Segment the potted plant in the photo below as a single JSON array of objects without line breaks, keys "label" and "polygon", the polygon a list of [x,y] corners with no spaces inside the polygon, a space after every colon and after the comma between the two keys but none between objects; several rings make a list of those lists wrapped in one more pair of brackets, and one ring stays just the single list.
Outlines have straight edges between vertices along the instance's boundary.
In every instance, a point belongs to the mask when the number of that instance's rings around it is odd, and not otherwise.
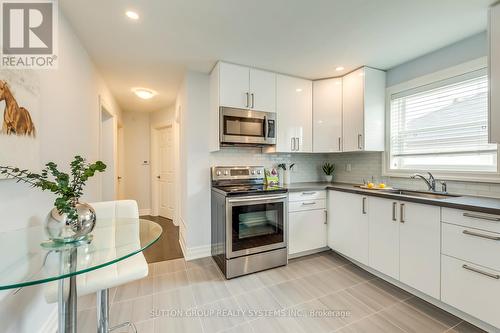
[{"label": "potted plant", "polygon": [[278,170],[279,168],[281,174],[279,177],[279,178],[280,185],[289,185],[290,183],[290,172],[293,168],[295,164],[295,163],[290,164],[287,168],[287,163],[281,163],[279,164],[278,165]]},{"label": "potted plant", "polygon": [[96,217],[94,209],[88,204],[79,202],[80,197],[82,196],[85,185],[88,180],[94,176],[96,172],[102,172],[106,170],[106,165],[100,161],[90,164],[81,156],[75,156],[73,161],[70,164],[70,174],[59,171],[57,164],[51,162],[47,163],[40,173],[35,173],[15,167],[5,166],[0,166],[0,174],[6,177],[15,179],[19,182],[23,182],[28,184],[35,188],[39,188],[43,191],[50,191],[56,195],[54,207],[48,215],[45,222],[45,230],[49,238],[55,242],[72,242],[84,239],[88,233],[92,231],[95,225]]},{"label": "potted plant", "polygon": [[328,182],[332,182],[333,178],[333,174],[335,169],[335,164],[329,163],[330,162],[325,162],[322,167],[322,169],[325,174],[325,180]]}]

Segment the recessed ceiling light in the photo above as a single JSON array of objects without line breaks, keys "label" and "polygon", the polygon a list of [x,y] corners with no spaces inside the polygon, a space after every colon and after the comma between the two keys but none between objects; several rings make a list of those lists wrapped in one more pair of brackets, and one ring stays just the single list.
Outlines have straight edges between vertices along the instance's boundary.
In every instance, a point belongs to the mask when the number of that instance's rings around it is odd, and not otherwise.
[{"label": "recessed ceiling light", "polygon": [[132,88],[132,90],[139,98],[144,99],[150,99],[157,95],[157,92],[153,90],[145,88]]},{"label": "recessed ceiling light", "polygon": [[297,87],[296,92],[302,92],[302,88],[298,88]]},{"label": "recessed ceiling light", "polygon": [[337,71],[343,71],[345,68],[341,66],[339,66],[334,69]]},{"label": "recessed ceiling light", "polygon": [[125,15],[129,18],[133,20],[138,20],[139,18],[139,14],[137,12],[133,11],[126,11]]}]

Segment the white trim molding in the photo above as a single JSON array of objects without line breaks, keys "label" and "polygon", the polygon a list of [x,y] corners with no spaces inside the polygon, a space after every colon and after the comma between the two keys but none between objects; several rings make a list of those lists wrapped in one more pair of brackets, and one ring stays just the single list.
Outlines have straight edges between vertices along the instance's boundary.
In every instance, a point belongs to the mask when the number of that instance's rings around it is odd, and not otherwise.
[{"label": "white trim molding", "polygon": [[[493,183],[500,183],[500,169],[495,172],[444,171],[422,170],[392,170],[389,168],[390,154],[390,114],[391,96],[397,93],[423,86],[439,81],[444,80],[470,72],[483,69],[488,65],[487,57],[482,57],[477,59],[454,66],[429,74],[401,83],[391,86],[386,89],[386,134],[385,132],[386,148],[382,160],[382,176],[408,178],[416,172],[424,172],[431,171],[435,177],[442,180]],[[499,162],[496,168],[500,168]],[[500,158],[496,160],[500,162]]]},{"label": "white trim molding", "polygon": [[151,215],[152,210],[149,208],[145,209],[139,209],[139,215],[142,216]]}]

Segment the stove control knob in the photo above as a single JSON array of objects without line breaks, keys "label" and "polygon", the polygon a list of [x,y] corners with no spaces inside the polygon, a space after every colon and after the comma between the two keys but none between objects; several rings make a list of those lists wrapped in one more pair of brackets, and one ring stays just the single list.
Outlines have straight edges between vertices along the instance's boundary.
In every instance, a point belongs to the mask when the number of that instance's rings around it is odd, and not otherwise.
[{"label": "stove control knob", "polygon": [[221,176],[222,172],[221,174],[221,171],[217,171],[216,174],[217,176]]},{"label": "stove control knob", "polygon": [[255,175],[255,170],[252,170],[251,173],[253,175]]},{"label": "stove control knob", "polygon": [[224,175],[227,176],[229,175],[229,173],[226,169],[226,171],[224,171]]},{"label": "stove control knob", "polygon": [[261,174],[261,170],[257,170],[257,174],[260,175]]}]

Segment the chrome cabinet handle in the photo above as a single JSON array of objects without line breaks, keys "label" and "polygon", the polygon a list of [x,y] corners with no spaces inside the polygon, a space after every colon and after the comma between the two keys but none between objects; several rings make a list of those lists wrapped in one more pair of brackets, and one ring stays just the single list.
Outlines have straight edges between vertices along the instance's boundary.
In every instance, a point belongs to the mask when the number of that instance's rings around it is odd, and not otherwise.
[{"label": "chrome cabinet handle", "polygon": [[468,265],[467,264],[463,264],[462,266],[463,268],[480,274],[495,279],[500,279],[500,275],[490,273]]},{"label": "chrome cabinet handle", "polygon": [[297,147],[296,151],[300,151],[300,139],[299,138],[295,138],[297,141]]},{"label": "chrome cabinet handle", "polygon": [[324,223],[325,225],[328,224],[328,211],[327,210],[323,211],[325,212],[325,222]]},{"label": "chrome cabinet handle", "polygon": [[302,205],[304,206],[313,205],[317,204],[314,202],[303,202]]},{"label": "chrome cabinet handle", "polygon": [[359,149],[363,149],[362,144],[362,134],[358,134],[358,147]]},{"label": "chrome cabinet handle", "polygon": [[254,108],[254,102],[255,98],[254,97],[254,93],[249,94],[251,95],[251,108]]},{"label": "chrome cabinet handle", "polygon": [[481,219],[492,221],[500,221],[500,217],[494,217],[486,216],[470,213],[463,213],[463,216],[466,217]]},{"label": "chrome cabinet handle", "polygon": [[397,202],[393,202],[392,211],[392,219],[393,221],[397,221],[396,212],[397,206]]},{"label": "chrome cabinet handle", "polygon": [[366,197],[363,197],[362,200],[362,214],[366,214]]},{"label": "chrome cabinet handle", "polygon": [[295,142],[294,138],[291,138],[291,151],[294,151],[295,149]]},{"label": "chrome cabinet handle", "polygon": [[317,193],[316,191],[313,191],[309,192],[302,192],[302,195],[313,195]]},{"label": "chrome cabinet handle", "polygon": [[463,234],[470,235],[468,236],[473,236],[487,239],[491,240],[500,241],[500,237],[498,236],[493,236],[485,234],[475,232],[467,230],[463,230]]},{"label": "chrome cabinet handle", "polygon": [[248,92],[244,93],[246,94],[246,107],[248,108],[250,105],[250,97]]},{"label": "chrome cabinet handle", "polygon": [[339,151],[343,150],[341,148],[341,137],[339,137],[338,140],[338,151]]},{"label": "chrome cabinet handle", "polygon": [[400,223],[405,223],[405,204],[401,204],[400,207]]}]

